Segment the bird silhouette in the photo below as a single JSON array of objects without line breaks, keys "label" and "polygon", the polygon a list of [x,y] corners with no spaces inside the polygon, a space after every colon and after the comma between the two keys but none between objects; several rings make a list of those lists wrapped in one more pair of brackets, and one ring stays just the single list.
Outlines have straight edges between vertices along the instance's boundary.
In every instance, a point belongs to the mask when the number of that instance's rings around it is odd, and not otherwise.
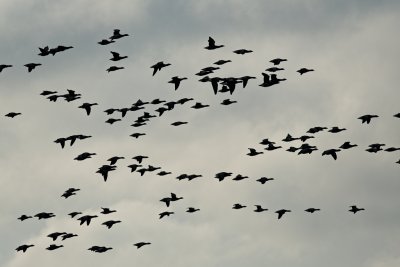
[{"label": "bird silhouette", "polygon": [[[400,118],[400,113],[398,113],[396,114],[392,115],[397,118]],[[1,71],[0,70],[0,72],[1,72]]]},{"label": "bird silhouette", "polygon": [[141,136],[147,135],[144,133],[134,133],[129,136],[133,137],[136,138],[136,139],[140,137]]},{"label": "bird silhouette", "polygon": [[107,45],[112,43],[116,43],[115,42],[114,40],[102,39],[102,40],[98,42],[98,44],[103,45]]},{"label": "bird silhouette", "polygon": [[110,161],[110,165],[115,165],[117,161],[121,159],[126,159],[123,157],[118,156],[114,156],[110,158],[106,161]]},{"label": "bird silhouette", "polygon": [[108,208],[102,208],[104,207],[100,208],[103,210],[99,213],[103,214],[107,215],[105,214],[115,213],[116,211],[117,210],[112,210]]},{"label": "bird silhouette", "polygon": [[349,211],[354,213],[354,214],[360,211],[365,210],[364,208],[359,208],[355,205],[351,205],[353,206],[350,206],[350,210]]},{"label": "bird silhouette", "polygon": [[284,68],[272,67],[268,68],[264,71],[275,72],[279,71],[284,70]]},{"label": "bird silhouette", "polygon": [[283,147],[281,146],[276,146],[273,144],[268,144],[268,146],[264,149],[270,151],[275,150]]},{"label": "bird silhouette", "polygon": [[79,235],[71,233],[67,233],[62,236],[62,241],[63,241],[70,238],[78,236]]},{"label": "bird silhouette", "polygon": [[199,102],[196,102],[195,105],[191,106],[191,108],[196,109],[201,109],[207,107],[209,107],[209,105],[203,104]]},{"label": "bird silhouette", "polygon": [[88,249],[88,250],[98,253],[103,253],[108,251],[109,250],[113,249],[112,247],[98,246],[93,246]]},{"label": "bird silhouette", "polygon": [[265,208],[264,207],[263,209],[261,205],[253,205],[257,208],[253,211],[256,212],[261,212],[269,210]]},{"label": "bird silhouette", "polygon": [[262,178],[260,178],[255,181],[261,182],[259,183],[264,184],[268,181],[274,180],[274,178],[260,177]]},{"label": "bird silhouette", "polygon": [[220,172],[216,174],[215,177],[215,178],[219,180],[219,182],[220,182],[226,178],[227,177],[231,176],[233,174],[230,172]]},{"label": "bird silhouette", "polygon": [[241,80],[243,85],[243,88],[245,88],[247,84],[250,79],[256,79],[256,77],[250,76],[243,76],[238,79]]},{"label": "bird silhouette", "polygon": [[82,105],[77,108],[81,108],[85,110],[88,116],[90,115],[91,111],[91,107],[95,105],[98,105],[98,103],[83,103]]},{"label": "bird silhouette", "polygon": [[178,126],[189,123],[187,122],[177,121],[170,124],[174,126]]},{"label": "bird silhouette", "polygon": [[323,127],[318,126],[314,127],[313,127],[308,130],[307,133],[315,134],[316,133],[324,130],[328,128],[327,127]]},{"label": "bird silhouette", "polygon": [[337,152],[342,151],[339,149],[329,149],[324,151],[323,150],[322,156],[327,155],[331,155],[335,161],[336,159],[337,161]]},{"label": "bird silhouette", "polygon": [[248,179],[249,177],[248,176],[244,176],[240,174],[237,175],[231,180],[238,181],[245,179]]},{"label": "bird silhouette", "polygon": [[49,48],[50,47],[46,46],[42,48],[40,46],[39,49],[40,53],[37,55],[42,56],[46,56],[50,54]]},{"label": "bird silhouette", "polygon": [[198,211],[201,209],[197,209],[192,207],[188,207],[186,211],[186,212],[191,213],[193,213]]},{"label": "bird silhouette", "polygon": [[257,151],[253,148],[248,148],[250,152],[246,154],[249,156],[255,156],[260,154],[264,154],[263,153],[262,151],[259,152]]},{"label": "bird silhouette", "polygon": [[51,244],[51,245],[48,246],[50,247],[45,248],[50,251],[58,249],[64,246],[62,245]]},{"label": "bird silhouette", "polygon": [[233,51],[234,53],[242,55],[253,52],[252,50],[240,49]]},{"label": "bird silhouette", "polygon": [[143,166],[139,164],[132,164],[127,166],[131,169],[131,173],[137,170],[137,168]]},{"label": "bird silhouette", "polygon": [[99,170],[95,172],[98,173],[100,173],[103,177],[104,181],[106,182],[108,178],[108,172],[116,170],[116,166],[114,165],[103,165],[98,169]]},{"label": "bird silhouette", "polygon": [[175,193],[171,193],[171,197],[170,200],[173,201],[177,201],[183,199],[183,197],[177,197]]},{"label": "bird silhouette", "polygon": [[283,215],[288,212],[291,212],[291,210],[283,209],[281,209],[274,212],[278,214],[278,219],[282,218]]},{"label": "bird silhouette", "polygon": [[283,139],[282,140],[282,141],[286,142],[290,142],[296,140],[300,139],[299,138],[295,138],[290,135],[290,134],[286,134],[288,135]]},{"label": "bird silhouette", "polygon": [[43,64],[37,63],[30,63],[23,65],[28,68],[28,72],[30,72],[36,68],[37,66],[41,66]]},{"label": "bird silhouette", "polygon": [[48,219],[56,216],[54,215],[56,214],[45,212],[41,212],[33,216],[36,217],[38,218],[38,220],[44,219]]},{"label": "bird silhouette", "polygon": [[19,246],[15,249],[18,253],[18,251],[22,251],[24,254],[27,250],[27,249],[34,246],[33,244],[29,244],[29,245],[27,244],[22,245]]},{"label": "bird silhouette", "polygon": [[55,94],[57,93],[57,91],[53,91],[43,90],[40,94],[40,95],[45,96]]},{"label": "bird silhouette", "polygon": [[230,105],[234,103],[237,103],[237,101],[233,101],[229,99],[224,99],[221,103],[221,105]]},{"label": "bird silhouette", "polygon": [[285,151],[291,152],[295,152],[300,148],[297,148],[292,146],[290,147]]},{"label": "bird silhouette", "polygon": [[340,128],[336,126],[333,127],[329,130],[327,131],[333,133],[338,133],[342,131],[346,130],[346,128]]},{"label": "bird silhouette", "polygon": [[96,155],[96,153],[83,152],[83,153],[74,158],[74,160],[80,161],[90,158],[94,155]]},{"label": "bird silhouette", "polygon": [[107,123],[111,125],[118,121],[121,121],[121,119],[109,118],[109,119],[105,121]]},{"label": "bird silhouette", "polygon": [[121,34],[119,29],[114,29],[113,34],[111,37],[109,37],[110,40],[114,40],[119,39],[126,36],[129,36],[129,34]]},{"label": "bird silhouette", "polygon": [[302,69],[297,70],[297,72],[301,75],[302,75],[308,72],[314,71],[314,69],[300,68]]},{"label": "bird silhouette", "polygon": [[353,147],[355,147],[358,145],[356,144],[352,144],[348,141],[344,142],[339,148],[344,149],[349,149]]},{"label": "bird silhouette", "polygon": [[388,147],[390,148],[386,148],[384,151],[388,152],[392,152],[400,150],[400,148],[399,147],[395,148],[397,147]]},{"label": "bird silhouette", "polygon": [[56,241],[57,238],[66,234],[68,233],[64,232],[54,232],[46,236],[49,237],[54,241]]},{"label": "bird silhouette", "polygon": [[110,72],[116,71],[122,69],[124,69],[124,67],[112,66],[111,66],[107,69],[105,70],[109,73]]},{"label": "bird silhouette", "polygon": [[12,65],[4,64],[0,64],[0,74],[4,69],[9,68],[14,66]]},{"label": "bird silhouette", "polygon": [[118,61],[129,57],[127,56],[120,56],[120,54],[116,52],[110,51],[111,55],[112,53],[112,58],[109,59],[112,61]]},{"label": "bird silhouette", "polygon": [[73,218],[78,215],[83,213],[80,212],[72,212],[67,215],[71,216],[71,218]]},{"label": "bird silhouette", "polygon": [[230,60],[219,60],[217,61],[212,64],[218,65],[222,65],[233,61]]},{"label": "bird silhouette", "polygon": [[287,61],[287,59],[276,58],[269,61],[270,62],[274,64],[274,65],[278,65],[282,62]]},{"label": "bird silhouette", "polygon": [[232,209],[241,209],[247,207],[247,206],[242,205],[238,203],[237,203],[233,205]]},{"label": "bird silhouette", "polygon": [[166,216],[168,216],[168,217],[173,214],[174,214],[174,212],[170,212],[167,211],[159,213],[159,219],[161,219]]},{"label": "bird silhouette", "polygon": [[161,62],[158,62],[152,66],[150,67],[153,68],[153,75],[152,73],[153,77],[157,72],[158,71],[159,71],[163,68],[168,66],[172,64],[168,63],[164,63],[163,61],[159,61]]},{"label": "bird silhouette", "polygon": [[158,173],[157,174],[157,175],[162,176],[168,175],[172,173],[171,172],[161,171]]},{"label": "bird silhouette", "polygon": [[148,242],[139,242],[134,244],[132,244],[138,248],[136,249],[138,249],[146,245],[150,245],[152,243]]},{"label": "bird silhouette", "polygon": [[81,189],[74,188],[70,188],[68,189],[63,193],[61,197],[64,197],[66,199],[71,196],[74,195],[76,195],[76,192],[80,190]]},{"label": "bird silhouette", "polygon": [[134,157],[131,158],[134,159],[140,164],[142,163],[143,159],[149,158],[147,157],[149,156],[138,155]]},{"label": "bird silhouette", "polygon": [[23,113],[15,112],[10,112],[8,113],[4,116],[11,118],[13,118],[22,114]]},{"label": "bird silhouette", "polygon": [[176,90],[177,90],[179,86],[181,81],[184,80],[188,79],[185,77],[180,78],[177,76],[173,76],[175,77],[172,77],[170,81],[167,82],[170,83],[174,84],[175,91]]},{"label": "bird silhouette", "polygon": [[305,210],[306,212],[313,213],[317,211],[321,211],[320,210],[319,208],[309,208]]},{"label": "bird silhouette", "polygon": [[108,220],[110,221],[103,222],[102,225],[105,225],[109,230],[114,224],[121,223],[121,221],[119,220],[115,221],[117,220]]},{"label": "bird silhouette", "polygon": [[224,47],[224,45],[217,45],[215,44],[215,40],[211,37],[209,37],[208,40],[208,46],[204,47],[205,49],[209,50],[213,50],[219,48]]},{"label": "bird silhouette", "polygon": [[28,216],[24,214],[22,215],[18,218],[17,219],[21,221],[25,221],[24,220],[32,218],[32,216]]},{"label": "bird silhouette", "polygon": [[303,142],[307,141],[309,139],[316,138],[314,136],[302,135],[304,136],[300,136],[299,139]]},{"label": "bird silhouette", "polygon": [[85,215],[77,219],[78,220],[80,221],[80,225],[84,224],[86,222],[87,225],[89,225],[92,219],[98,217],[97,215]]},{"label": "bird silhouette", "polygon": [[168,208],[169,206],[171,201],[171,197],[165,197],[160,200],[160,201],[165,203]]},{"label": "bird silhouette", "polygon": [[370,123],[372,118],[376,118],[380,116],[376,115],[372,115],[369,114],[361,116],[357,119],[360,119],[362,122],[362,124],[366,123],[368,124]]}]

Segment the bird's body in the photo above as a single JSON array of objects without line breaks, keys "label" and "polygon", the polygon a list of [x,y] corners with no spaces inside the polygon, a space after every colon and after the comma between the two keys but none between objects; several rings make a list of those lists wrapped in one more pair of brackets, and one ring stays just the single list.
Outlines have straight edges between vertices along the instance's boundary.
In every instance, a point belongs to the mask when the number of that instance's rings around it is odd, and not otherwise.
[{"label": "bird's body", "polygon": [[365,210],[364,208],[359,208],[355,205],[351,205],[353,206],[350,206],[350,210],[349,211],[355,214],[356,213],[360,211]]},{"label": "bird's body", "polygon": [[372,115],[369,114],[361,116],[357,119],[360,119],[362,122],[362,124],[366,123],[368,124],[370,123],[372,118],[376,118],[380,116],[376,115]]},{"label": "bird's body", "polygon": [[28,72],[30,72],[36,68],[37,66],[41,66],[43,64],[39,63],[30,63],[23,65],[28,68]]},{"label": "bird's body", "polygon": [[291,210],[284,209],[280,209],[282,210],[278,210],[274,212],[278,214],[278,219],[282,218],[283,215],[288,212],[291,212]]},{"label": "bird's body", "polygon": [[217,45],[215,44],[215,40],[211,37],[209,37],[208,42],[208,46],[204,47],[205,49],[209,50],[213,50],[219,48],[224,47],[224,45]]}]

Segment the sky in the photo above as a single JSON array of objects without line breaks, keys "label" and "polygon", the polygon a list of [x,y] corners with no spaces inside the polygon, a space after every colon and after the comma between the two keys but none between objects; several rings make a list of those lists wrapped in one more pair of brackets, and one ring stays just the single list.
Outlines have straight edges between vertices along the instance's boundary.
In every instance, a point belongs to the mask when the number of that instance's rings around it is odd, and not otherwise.
[{"label": "sky", "polygon": [[[0,168],[2,172],[0,180],[0,266],[177,266],[250,266],[305,267],[330,266],[390,267],[399,265],[400,206],[399,151],[371,153],[364,151],[372,143],[387,144],[383,148],[400,146],[400,119],[392,115],[399,113],[398,67],[400,40],[398,33],[400,8],[399,1],[327,1],[322,0],[284,1],[157,1],[153,0],[45,1],[2,0],[0,4],[0,64],[14,65],[0,73]],[[146,105],[144,110],[130,112],[121,120],[111,125],[104,122],[109,118],[121,118],[120,112],[108,116],[103,111],[109,108],[129,107],[138,100],[151,101],[156,98],[173,102],[185,97],[195,99],[149,121],[148,125],[136,129],[130,125],[145,111],[154,114],[158,105]],[[255,76],[244,89],[239,83],[233,94],[222,93],[214,94],[210,83],[201,83],[195,73],[221,59],[231,59],[211,76],[228,77]],[[291,146],[300,146],[302,141],[281,142],[288,133],[295,137],[303,136],[313,126],[347,128],[341,133],[318,132],[307,142],[319,148],[308,156],[284,151]],[[278,57],[287,59],[277,77],[288,79],[272,87],[260,87],[265,69],[274,66],[268,61]],[[135,155],[147,155],[142,166],[154,165],[173,174],[165,175],[131,173],[127,166],[134,163]],[[67,88],[83,95],[77,100],[52,102],[39,94],[44,90],[53,90],[65,95]],[[112,156],[122,156],[106,183],[96,171]],[[62,149],[53,140],[76,134],[93,136]],[[346,141],[357,144],[355,148],[338,152],[338,159],[321,155],[324,150],[338,147]],[[39,47],[74,46],[70,50],[44,57],[38,56]],[[88,227],[66,215],[73,211],[97,216]],[[55,213],[56,217],[46,220],[29,219],[21,222],[16,219],[23,214],[32,216],[42,211]],[[112,35],[114,28],[130,35],[106,46],[96,43]],[[74,238],[53,242],[46,236],[55,231],[79,234]],[[259,142],[267,137],[283,148],[267,152]],[[172,192],[183,198],[167,207],[160,200]],[[225,47],[213,50],[204,49],[210,36]],[[172,64],[153,75],[150,66],[160,61]],[[79,107],[83,102],[97,103],[89,117]],[[168,81],[174,76],[187,77],[176,91]],[[175,178],[182,173],[203,175],[199,179],[179,181]],[[380,115],[368,124],[363,124],[357,118],[365,114]],[[92,158],[79,162],[72,159],[84,152],[97,153]],[[66,200],[60,196],[71,186],[81,190]],[[114,248],[102,254],[87,250],[94,245]],[[232,176],[220,182],[213,176],[221,171],[232,172]],[[129,58],[116,62],[110,61],[112,50]],[[16,252],[15,248],[23,244],[35,244],[26,253]],[[43,64],[29,73],[23,65],[31,62]],[[366,209],[354,215],[347,210],[352,204]],[[110,229],[100,224],[107,220],[122,220]],[[265,153],[253,157],[246,156],[249,147]],[[276,179],[263,185],[255,181],[262,176]],[[300,76],[296,71],[304,66],[315,70]],[[199,110],[190,108],[196,101],[210,106]],[[123,66],[123,70],[107,73],[106,69],[112,65]],[[275,211],[280,209],[292,210],[278,220]],[[57,251],[45,250],[52,243],[65,245]],[[231,52],[242,48],[252,50],[250,54],[240,55]],[[261,205],[269,211],[255,214],[253,205]],[[173,210],[173,215],[159,220],[158,213]],[[100,214],[102,206],[118,211],[107,215]],[[133,243],[151,241],[151,245],[136,249]],[[238,102],[228,106],[220,105],[221,101],[228,98]],[[231,181],[238,173],[250,178],[240,181]],[[10,112],[23,113],[13,119],[3,116]],[[239,210],[231,209],[236,202],[248,207]],[[185,121],[189,124],[176,127],[170,125],[176,121]],[[128,136],[135,132],[147,133],[137,139]],[[303,211],[311,207],[322,209],[313,214]],[[185,212],[188,207],[200,208],[195,214]]]}]

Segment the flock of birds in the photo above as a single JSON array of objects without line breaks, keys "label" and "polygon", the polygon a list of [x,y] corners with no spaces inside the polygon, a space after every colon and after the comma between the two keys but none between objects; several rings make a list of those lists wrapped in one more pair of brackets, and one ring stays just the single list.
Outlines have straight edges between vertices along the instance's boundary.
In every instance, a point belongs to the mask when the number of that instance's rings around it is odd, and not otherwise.
[{"label": "flock of birds", "polygon": [[[139,116],[131,126],[137,128],[147,125],[151,119],[160,117],[177,107],[195,100],[191,98],[184,98],[174,101],[161,100],[157,98],[149,101],[138,100],[129,107],[109,108],[103,111],[109,116],[120,112],[120,116],[109,117],[105,122],[109,124],[113,124],[123,119],[128,112],[135,112],[143,110],[143,115]],[[199,81],[205,83],[211,83],[211,87],[214,94],[223,93],[233,94],[239,83],[244,89],[251,80],[257,78],[253,76],[229,77],[218,77],[213,74],[223,65],[233,61],[220,59],[212,64],[214,65],[202,69],[194,75],[201,77]],[[329,127],[316,126],[311,128],[303,135],[296,137],[289,134],[280,141],[287,143],[296,141],[302,143],[297,146],[290,146],[286,151],[299,154],[310,154],[319,149],[315,146],[308,144],[307,140],[315,138],[317,132],[326,131],[335,134],[348,130],[337,126]],[[159,176],[173,175],[172,173],[150,164],[143,164],[149,157],[142,155],[137,155],[131,158],[136,161],[127,166],[131,173],[136,172],[142,176],[148,173],[155,173]],[[267,87],[279,84],[287,79],[278,77],[278,73],[284,70],[281,64],[288,59],[276,58],[269,61],[274,65],[265,70],[262,74],[262,83],[258,86]],[[90,225],[92,221],[118,211],[107,208],[102,208],[98,215],[86,214],[75,211],[68,214],[71,219],[76,219],[80,225]],[[64,93],[45,90],[40,94],[52,102],[56,102],[60,99],[70,102],[81,99],[82,95],[74,90],[69,89]],[[117,169],[117,162],[126,158],[123,156],[115,156],[108,159],[106,163],[99,167],[96,173],[100,174],[105,182],[109,177],[109,173]],[[262,139],[259,144],[264,145],[263,151],[255,148],[249,148],[248,156],[252,157],[260,155],[267,151],[282,149],[282,146],[268,139]],[[63,150],[68,145],[72,146],[78,140],[84,140],[93,136],[81,134],[75,134],[69,136],[57,138],[54,143],[59,144]],[[338,152],[359,146],[346,140],[341,146],[323,150],[322,156],[329,155],[336,161]],[[215,178],[220,182],[229,177],[234,181],[240,181],[250,178],[245,175],[222,171],[215,174]],[[60,45],[54,48],[44,47],[39,49],[39,56],[54,55],[74,47]],[[376,153],[383,150],[389,152],[400,151],[400,147],[390,147],[383,149],[386,144],[375,143],[368,146],[365,150],[371,153]],[[54,232],[47,235],[53,242],[59,240],[63,241],[78,236],[78,234],[63,232]],[[41,212],[31,216],[23,214],[17,220],[24,221],[35,217],[39,220],[45,220],[57,216],[51,212]],[[97,43],[104,46],[114,43],[119,39],[130,35],[121,34],[120,30],[115,29],[111,37],[102,40]],[[173,193],[163,198],[159,200],[169,208],[171,204],[184,198]],[[161,61],[151,66],[153,76],[172,64]],[[204,176],[200,174],[189,174],[183,173],[176,176],[179,181],[186,180],[191,181]],[[83,109],[88,117],[91,113],[93,107],[98,105],[98,103],[83,102],[78,108]],[[168,83],[173,84],[174,90],[178,90],[182,83],[187,77],[174,76]],[[82,161],[92,158],[96,153],[84,152],[74,157],[75,161]],[[204,49],[213,50],[224,47],[224,45],[217,45],[214,39],[209,36],[208,44]],[[69,188],[60,196],[66,199],[77,194],[80,188]],[[363,123],[369,124],[375,118],[380,116],[372,114],[366,114],[358,118]],[[95,245],[87,249],[99,253],[103,253],[113,248]],[[120,220],[108,220],[104,219],[101,224],[110,229],[116,224],[122,223]],[[111,61],[116,62],[128,58],[117,52],[111,51],[112,56]],[[24,244],[17,247],[16,251],[25,252],[35,244]],[[277,218],[281,219],[283,215],[292,211],[287,209],[280,209],[275,211]],[[195,109],[201,109],[209,107],[209,105],[198,102],[189,107]],[[30,72],[42,64],[39,63],[29,63],[24,65]],[[160,219],[173,215],[173,211],[166,210],[158,214]],[[246,49],[233,50],[234,54],[243,55],[254,52]],[[152,244],[147,241],[140,241],[132,244],[138,248]],[[261,177],[255,181],[262,184],[275,179],[270,177]],[[348,211],[354,214],[365,209],[352,205]],[[53,243],[48,246],[46,250],[54,250],[63,247],[63,245]],[[125,67],[112,65],[105,70],[111,72],[123,69]],[[228,98],[219,103],[225,106],[238,102]],[[308,68],[301,68],[296,71],[301,75],[315,70]],[[147,134],[143,132],[135,132],[129,136],[137,139]],[[21,112],[9,112],[5,116],[11,118],[22,115]],[[257,204],[253,212],[263,212],[269,210]],[[231,208],[238,210],[248,207],[236,202]],[[194,213],[200,211],[200,208],[188,207],[186,213]],[[311,214],[321,209],[312,207],[304,210]],[[189,123],[182,121],[175,121],[170,125],[177,126]],[[13,65],[0,64],[0,72]],[[393,116],[400,119],[400,112]],[[396,163],[400,163],[400,159]]]}]

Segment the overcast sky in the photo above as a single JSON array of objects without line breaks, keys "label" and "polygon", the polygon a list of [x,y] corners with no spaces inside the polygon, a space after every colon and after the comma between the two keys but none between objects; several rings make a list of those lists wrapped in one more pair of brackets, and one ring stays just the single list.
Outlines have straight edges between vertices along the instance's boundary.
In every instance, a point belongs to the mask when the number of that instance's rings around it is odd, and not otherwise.
[{"label": "overcast sky", "polygon": [[[351,267],[391,267],[400,265],[400,208],[399,151],[371,153],[364,151],[371,143],[382,143],[389,147],[400,147],[400,119],[392,116],[400,111],[399,75],[398,70],[400,39],[398,34],[400,9],[399,1],[325,1],[321,0],[289,1],[147,1],[141,0],[101,1],[18,1],[4,0],[0,2],[0,64],[14,65],[0,73],[0,167],[0,265],[7,267],[32,266],[202,266]],[[161,105],[146,105],[144,110],[130,112],[121,120],[112,125],[105,123],[108,118],[122,118],[119,112],[107,117],[103,110],[129,107],[138,100],[150,101],[156,98],[174,102],[182,97],[195,98],[138,128],[130,126],[144,111],[157,114],[154,110]],[[214,95],[210,83],[201,83],[195,73],[221,59],[232,60],[210,75],[222,77],[254,76],[245,89],[239,84],[232,95],[220,93]],[[320,132],[307,142],[319,148],[309,156],[284,151],[291,146],[300,146],[301,142],[286,143],[281,141],[287,134],[298,137],[314,126],[347,128],[339,133]],[[278,76],[287,80],[271,87],[260,87],[263,71],[273,65],[268,61],[276,57],[287,58]],[[157,166],[173,174],[162,177],[153,173],[130,173],[128,166],[136,155],[147,155],[142,166]],[[82,98],[68,103],[60,98],[55,104],[39,94],[44,90],[54,90],[63,95],[68,88],[82,94]],[[96,170],[112,156],[123,156],[105,183]],[[259,142],[267,137],[283,148],[253,157],[247,156],[248,148],[265,149]],[[53,140],[76,134],[93,136],[62,149]],[[346,141],[359,145],[354,148],[339,152],[337,160],[321,155],[324,150],[338,147]],[[52,56],[40,57],[38,47],[63,45],[75,47]],[[73,211],[97,216],[88,227],[66,215]],[[29,219],[22,222],[16,219],[22,214],[33,215],[43,211],[55,213],[57,217],[46,220]],[[129,35],[105,47],[96,43],[108,38],[116,28]],[[55,231],[74,233],[80,236],[54,243],[46,236]],[[172,192],[183,197],[168,208],[159,200]],[[172,76],[187,77],[176,92],[168,82]],[[205,49],[209,35],[225,47],[210,51]],[[172,64],[153,76],[151,66],[160,60]],[[78,106],[85,102],[97,103],[89,117]],[[93,245],[112,247],[110,251],[100,254],[86,250]],[[72,159],[84,152],[95,152],[94,158],[79,162]],[[77,195],[65,199],[60,196],[70,187],[81,188]],[[370,124],[363,124],[356,118],[365,114],[377,114]],[[192,181],[174,179],[182,173],[203,175]],[[212,177],[222,170],[234,175],[220,182]],[[129,57],[118,62],[110,61],[112,50]],[[29,74],[23,65],[31,62],[43,64]],[[26,253],[16,252],[15,248],[23,244],[35,244]],[[123,221],[109,229],[100,223],[110,219]],[[366,209],[354,215],[348,211],[350,204]],[[231,51],[242,48],[253,50],[248,55],[237,55]],[[159,221],[158,213],[169,210],[176,213]],[[288,209],[292,211],[278,220],[275,210]],[[44,249],[53,243],[65,245],[54,252]],[[263,185],[255,181],[262,176],[276,178]],[[196,101],[211,106],[197,110],[190,108]],[[303,67],[316,70],[301,76],[295,71]],[[106,69],[112,65],[123,66],[123,70],[107,73]],[[153,243],[138,250],[132,245],[141,241]],[[262,213],[253,212],[256,203],[270,210]],[[116,209],[116,213],[101,215],[101,207]],[[238,102],[229,106],[219,104],[227,97]],[[237,173],[250,177],[242,181],[231,181]],[[3,115],[13,111],[23,114],[12,119]],[[313,215],[303,211],[309,207],[321,208]],[[186,125],[174,127],[169,124],[176,121],[188,121]],[[190,205],[201,210],[192,214],[185,212]],[[138,139],[128,136],[135,132],[147,133]],[[231,209],[236,202],[246,206],[243,210]]]}]

